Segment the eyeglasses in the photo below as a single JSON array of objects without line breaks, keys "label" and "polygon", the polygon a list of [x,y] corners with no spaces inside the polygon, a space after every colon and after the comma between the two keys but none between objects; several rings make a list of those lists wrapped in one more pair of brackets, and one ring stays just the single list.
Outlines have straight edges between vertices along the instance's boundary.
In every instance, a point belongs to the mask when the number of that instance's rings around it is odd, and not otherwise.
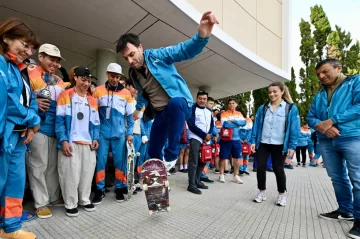
[{"label": "eyeglasses", "polygon": [[25,49],[25,50],[29,50],[30,49],[32,56],[36,51],[36,50],[29,46],[29,44],[23,41],[19,40],[23,45]]}]

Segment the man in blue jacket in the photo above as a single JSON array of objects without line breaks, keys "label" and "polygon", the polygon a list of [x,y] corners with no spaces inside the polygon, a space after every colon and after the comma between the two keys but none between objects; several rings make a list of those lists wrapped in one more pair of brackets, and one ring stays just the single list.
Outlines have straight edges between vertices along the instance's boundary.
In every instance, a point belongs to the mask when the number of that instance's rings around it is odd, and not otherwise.
[{"label": "man in blue jacket", "polygon": [[160,158],[162,150],[167,138],[168,140],[168,146],[165,150],[164,156],[165,160],[165,165],[169,171],[176,163],[180,148],[180,140],[185,121],[190,117],[193,100],[192,96],[186,83],[176,70],[174,63],[188,60],[201,53],[208,41],[214,25],[218,22],[215,16],[210,11],[203,14],[198,30],[198,33],[190,39],[175,46],[171,46],[164,48],[143,50],[143,47],[137,35],[130,33],[122,35],[118,41],[116,51],[121,53],[130,66],[129,77],[134,83],[135,88],[138,90],[138,97],[136,107],[136,111],[132,114],[135,121],[139,116],[140,111],[145,104],[144,119],[149,118],[154,118],[150,136],[151,140],[149,146],[148,151],[151,158]]},{"label": "man in blue jacket", "polygon": [[353,227],[348,234],[350,238],[360,238],[360,162],[359,158],[360,136],[360,75],[346,76],[341,73],[342,69],[341,63],[336,59],[325,59],[317,64],[315,69],[318,77],[323,87],[315,96],[308,114],[307,120],[310,127],[316,129],[317,136],[320,144],[320,150],[326,164],[326,169],[328,174],[332,181],[338,205],[338,209],[332,212],[320,214],[319,217],[329,220],[351,220],[355,219]]}]

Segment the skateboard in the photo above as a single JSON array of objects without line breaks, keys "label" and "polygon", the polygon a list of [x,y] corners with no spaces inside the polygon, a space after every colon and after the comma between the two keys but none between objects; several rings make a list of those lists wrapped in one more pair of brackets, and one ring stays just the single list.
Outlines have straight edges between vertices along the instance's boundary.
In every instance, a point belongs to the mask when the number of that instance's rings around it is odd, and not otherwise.
[{"label": "skateboard", "polygon": [[151,215],[155,212],[160,212],[165,211],[170,212],[169,199],[169,183],[167,179],[167,170],[162,160],[156,159],[151,159],[142,164],[142,169],[141,176],[143,184],[143,189],[145,193],[147,203],[149,212],[149,215]]},{"label": "skateboard", "polygon": [[135,168],[134,161],[135,157],[140,156],[140,154],[139,152],[135,153],[134,150],[134,145],[131,143],[130,145],[127,141],[126,146],[127,144],[127,177],[128,187],[127,200],[129,200],[133,194],[134,190],[135,192],[136,187],[134,183],[134,166]]}]

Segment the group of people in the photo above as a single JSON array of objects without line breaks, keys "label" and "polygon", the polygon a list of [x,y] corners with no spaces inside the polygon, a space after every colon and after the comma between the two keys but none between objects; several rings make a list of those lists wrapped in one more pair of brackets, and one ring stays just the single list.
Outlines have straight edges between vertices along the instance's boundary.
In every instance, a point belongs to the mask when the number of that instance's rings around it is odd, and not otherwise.
[{"label": "group of people", "polygon": [[[199,90],[195,104],[185,81],[176,70],[174,63],[190,59],[202,52],[218,19],[210,12],[205,12],[202,17],[196,34],[187,41],[165,48],[144,50],[138,35],[130,33],[122,35],[117,42],[116,51],[131,65],[127,79],[123,74],[121,66],[116,63],[108,64],[106,83],[97,87],[92,86],[91,70],[84,66],[76,66],[70,71],[69,84],[54,74],[63,59],[58,48],[50,44],[40,45],[40,40],[27,24],[17,19],[6,19],[0,23],[0,92],[4,97],[0,98],[0,199],[0,238],[12,238],[27,239],[36,238],[35,234],[22,230],[22,202],[27,174],[38,218],[48,218],[52,216],[49,206],[64,204],[66,216],[78,216],[80,207],[89,212],[94,211],[105,196],[105,172],[109,151],[114,158],[115,170],[115,199],[121,203],[127,193],[126,144],[134,144],[135,150],[143,152],[136,162],[137,180],[141,172],[141,165],[148,158],[162,158],[166,167],[170,171],[180,157],[180,170],[187,171],[189,180],[188,191],[201,195],[200,189],[209,188],[202,182],[211,181],[206,175],[206,168],[212,163],[219,174],[219,181],[224,183],[228,159],[232,162],[233,182],[240,184],[244,183],[238,175],[247,174],[248,151],[256,152],[258,191],[254,201],[260,203],[266,200],[266,171],[270,154],[279,192],[276,204],[284,207],[287,203],[285,166],[288,159],[293,157],[302,133],[308,138],[309,130],[304,126],[301,130],[299,112],[284,83],[274,82],[268,88],[269,102],[258,108],[254,121],[244,117],[236,108],[236,100],[228,99],[226,111],[218,112],[213,108],[214,100],[208,98],[208,92]],[[326,169],[333,183],[339,208],[333,212],[320,214],[322,218],[336,220],[354,220],[354,225],[348,234],[352,238],[360,238],[360,163],[356,158],[357,146],[360,141],[359,121],[360,89],[359,75],[346,77],[341,72],[341,63],[334,59],[326,59],[316,65],[316,73],[323,87],[314,98],[307,120],[309,127],[316,131],[317,139],[315,147],[320,150],[326,165]],[[30,57],[38,50],[38,64],[26,64]],[[93,179],[96,184],[94,199],[90,200],[91,187]],[[181,138],[187,130],[190,138],[180,147]],[[303,152],[300,144],[298,153]]]}]

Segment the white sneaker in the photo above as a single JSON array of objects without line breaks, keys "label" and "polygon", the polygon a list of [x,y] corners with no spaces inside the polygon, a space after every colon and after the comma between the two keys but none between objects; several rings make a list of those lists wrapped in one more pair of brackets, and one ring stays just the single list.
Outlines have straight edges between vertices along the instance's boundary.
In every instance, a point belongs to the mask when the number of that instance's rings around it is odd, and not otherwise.
[{"label": "white sneaker", "polygon": [[223,174],[219,176],[219,182],[225,183],[225,181],[226,183],[225,178]]},{"label": "white sneaker", "polygon": [[279,195],[277,199],[277,201],[276,205],[278,205],[284,207],[285,207],[287,203],[287,199],[285,195]]},{"label": "white sneaker", "polygon": [[259,192],[256,197],[255,196],[254,202],[261,203],[262,201],[266,201],[266,197],[264,193],[263,192]]},{"label": "white sneaker", "polygon": [[243,182],[239,176],[237,175],[233,177],[233,181],[239,184],[243,184]]},{"label": "white sneaker", "polygon": [[175,165],[177,161],[177,159],[169,162],[168,162],[164,160],[163,162],[167,170],[168,171],[175,166]]}]

